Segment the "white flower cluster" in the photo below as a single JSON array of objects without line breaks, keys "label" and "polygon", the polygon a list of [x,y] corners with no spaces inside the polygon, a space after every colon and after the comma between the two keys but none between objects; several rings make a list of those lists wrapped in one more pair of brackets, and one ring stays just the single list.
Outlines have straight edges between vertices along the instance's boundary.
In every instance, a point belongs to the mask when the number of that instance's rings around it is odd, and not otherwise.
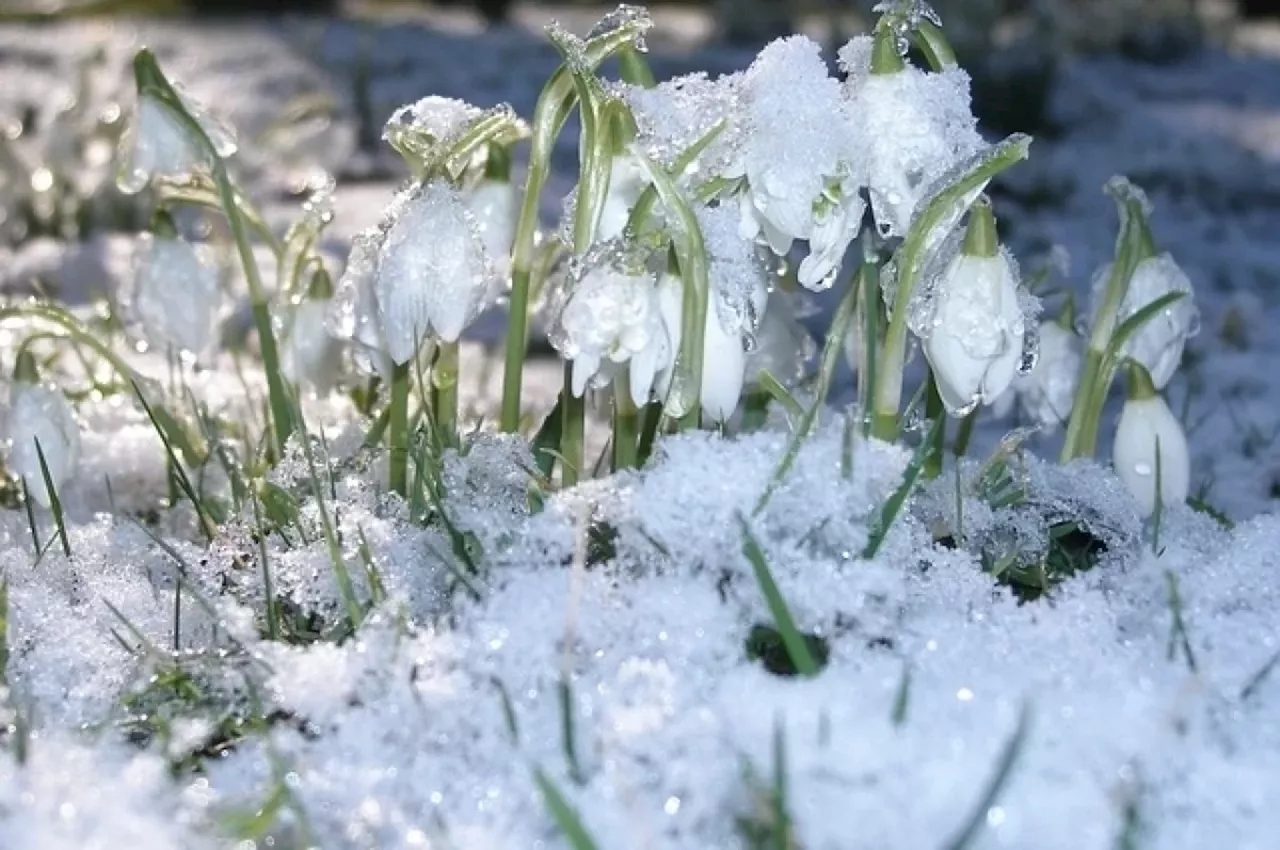
[{"label": "white flower cluster", "polygon": [[[933,73],[913,68],[900,58],[892,68],[873,68],[873,37],[856,37],[839,53],[845,80],[831,76],[818,44],[801,35],[768,44],[746,71],[709,80],[703,73],[677,78],[649,89],[619,84],[609,90],[633,111],[638,132],[633,145],[616,154],[596,240],[641,237],[624,230],[635,204],[648,185],[636,158],[646,156],[667,170],[696,213],[709,264],[709,307],[703,343],[702,411],[715,422],[731,417],[748,377],[748,357],[764,327],[769,329],[768,369],[789,377],[809,349],[782,292],[771,295],[771,266],[785,262],[798,241],[808,244],[795,269],[795,280],[808,291],[830,288],[870,206],[879,233],[886,237],[906,235],[919,204],[951,170],[984,147],[970,111],[967,76],[956,67]],[[553,342],[574,365],[576,390],[607,385],[618,366],[635,356],[644,364],[631,370],[631,393],[637,403],[668,390],[682,331],[682,289],[677,269],[666,267],[665,244],[659,240],[653,263],[623,287],[602,286],[597,279],[617,280],[617,271],[604,265],[571,278],[554,323]],[[601,333],[586,317],[631,316],[633,334]],[[670,212],[655,203],[648,225],[676,231]],[[638,309],[605,307],[609,291]],[[778,340],[794,342],[789,358],[780,353]],[[1023,357],[1019,338],[1013,360]],[[1021,309],[1015,298],[1008,309]]]}]

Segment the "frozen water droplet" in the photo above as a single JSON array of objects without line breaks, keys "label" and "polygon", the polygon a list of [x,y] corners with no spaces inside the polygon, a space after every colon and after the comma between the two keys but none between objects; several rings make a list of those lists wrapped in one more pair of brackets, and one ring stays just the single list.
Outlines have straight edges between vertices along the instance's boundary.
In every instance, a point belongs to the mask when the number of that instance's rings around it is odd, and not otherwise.
[{"label": "frozen water droplet", "polygon": [[587,41],[611,35],[625,29],[633,31],[633,47],[640,52],[647,52],[647,46],[644,35],[652,26],[652,20],[648,9],[642,6],[626,4],[620,4],[615,10],[603,16],[588,34]]},{"label": "frozen water droplet", "polygon": [[1151,464],[1144,462],[1138,462],[1133,464],[1133,470],[1135,474],[1145,477],[1150,476],[1154,473]]}]

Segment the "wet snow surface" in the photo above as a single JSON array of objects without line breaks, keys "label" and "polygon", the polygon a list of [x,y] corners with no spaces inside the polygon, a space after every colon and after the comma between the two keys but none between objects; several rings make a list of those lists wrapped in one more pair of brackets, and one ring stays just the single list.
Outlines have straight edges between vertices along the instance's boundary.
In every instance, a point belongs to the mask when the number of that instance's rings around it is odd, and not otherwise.
[{"label": "wet snow surface", "polygon": [[[1157,548],[1117,479],[1090,463],[1062,470],[1029,457],[1019,471],[1038,513],[1000,514],[972,495],[977,463],[960,469],[964,539],[1043,534],[1043,522],[1083,516],[1106,548],[1097,567],[1024,606],[984,575],[974,553],[932,544],[931,521],[957,513],[950,471],[897,520],[875,559],[859,557],[878,512],[909,460],[905,450],[857,439],[847,452],[839,413],[829,413],[763,511],[750,517],[789,441],[783,426],[728,442],[704,433],[665,440],[650,468],[564,492],[530,515],[524,443],[485,435],[443,467],[444,509],[457,536],[409,523],[405,506],[383,495],[384,462],[358,451],[364,431],[345,401],[309,402],[312,432],[324,427],[334,480],[328,500],[358,599],[382,598],[357,634],[338,644],[312,639],[340,621],[344,605],[321,533],[320,505],[304,497],[297,525],[264,541],[289,643],[265,641],[263,563],[251,516],[230,519],[207,548],[189,506],[155,516],[168,488],[163,451],[144,415],[121,396],[81,402],[80,471],[64,488],[71,559],[55,544],[36,566],[25,512],[0,512],[0,567],[8,586],[7,731],[0,740],[0,847],[79,850],[95,847],[553,848],[567,845],[532,779],[541,769],[569,799],[602,849],[745,847],[743,832],[769,828],[776,740],[782,742],[795,847],[949,847],[976,818],[975,848],[1272,848],[1280,828],[1280,670],[1280,516],[1279,375],[1274,324],[1280,316],[1280,68],[1274,60],[1209,51],[1158,69],[1110,57],[1066,64],[1053,103],[1058,132],[1001,181],[995,208],[1024,267],[1055,243],[1069,249],[1077,291],[1112,251],[1114,215],[1101,185],[1122,172],[1151,193],[1155,236],[1193,279],[1204,323],[1168,393],[1190,428],[1194,489],[1237,521],[1232,531],[1182,505],[1165,512]],[[285,96],[324,86],[343,117],[287,153],[257,154],[248,171],[274,217],[287,222],[283,192],[299,165],[321,164],[343,175],[327,247],[340,264],[351,235],[375,222],[397,185],[383,158],[359,148],[358,109],[381,118],[428,93],[466,98],[485,108],[507,99],[526,117],[553,60],[550,48],[519,28],[488,34],[405,25],[306,23],[278,32],[205,26],[196,41],[178,25],[140,27],[192,93],[236,125],[246,152]],[[14,287],[37,272],[69,302],[126,279],[133,247],[127,237],[103,236],[82,245],[33,242],[0,259],[0,277]],[[773,675],[744,652],[752,627],[772,620],[742,547],[741,515],[748,521],[801,630],[826,639],[827,667],[813,680]],[[113,33],[96,25],[0,30],[0,110],[66,83],[71,56]],[[213,411],[249,417],[233,363],[223,357],[188,382]],[[654,40],[658,73],[740,70],[751,57],[724,51],[688,55]],[[271,480],[300,494],[309,489],[306,459],[296,443]],[[991,801],[982,795],[1025,716],[1009,781]],[[496,378],[470,374],[463,405],[489,412]],[[342,80],[364,50],[372,61],[365,105]],[[528,406],[548,409],[560,372],[548,363],[529,394]],[[165,381],[163,359],[130,353],[136,367]],[[19,335],[4,330],[2,367],[9,375]],[[567,755],[562,693],[569,693],[573,759]],[[176,557],[186,574],[175,636]],[[561,189],[574,160],[570,142],[559,153]],[[988,445],[1012,423],[990,423],[979,442]],[[478,331],[493,339],[501,317]],[[41,512],[42,540],[55,531]]]}]

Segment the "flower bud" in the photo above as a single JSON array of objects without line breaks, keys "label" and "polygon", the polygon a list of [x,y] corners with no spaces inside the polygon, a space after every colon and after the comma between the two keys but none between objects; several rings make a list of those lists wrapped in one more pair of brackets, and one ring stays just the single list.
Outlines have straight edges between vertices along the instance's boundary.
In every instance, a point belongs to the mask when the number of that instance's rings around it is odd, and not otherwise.
[{"label": "flower bud", "polygon": [[1070,417],[1083,359],[1082,342],[1075,333],[1054,320],[1039,324],[1039,356],[1035,366],[1029,374],[1017,377],[1012,387],[1025,413],[1046,432],[1051,432]]},{"label": "flower bud", "polygon": [[1025,324],[1015,274],[1007,253],[996,250],[994,220],[987,205],[979,204],[972,211],[963,251],[952,260],[937,285],[932,320],[922,346],[932,369],[942,401],[951,416],[966,416],[979,402],[991,404],[1011,386],[1022,357]]},{"label": "flower bud", "polygon": [[[1181,292],[1183,296],[1152,317],[1128,339],[1122,350],[1122,356],[1137,361],[1150,373],[1154,386],[1159,390],[1165,387],[1179,367],[1186,340],[1198,331],[1199,313],[1194,301],[1191,281],[1167,252],[1141,260],[1136,267],[1118,311],[1117,325],[1160,298],[1174,292]],[[1095,320],[1102,293],[1111,270],[1109,263],[1095,275],[1094,294]]]},{"label": "flower bud", "polygon": [[[1151,377],[1141,365],[1130,364],[1130,395],[1124,406],[1118,423],[1113,446],[1113,464],[1116,472],[1137,501],[1144,516],[1155,512],[1158,492],[1160,502],[1165,505],[1183,503],[1188,497],[1190,481],[1189,449],[1182,426],[1157,391]],[[1157,492],[1157,471],[1160,486]]]},{"label": "flower bud", "polygon": [[575,395],[583,395],[589,382],[596,389],[609,385],[617,369],[629,368],[631,398],[637,406],[647,403],[657,371],[669,360],[671,348],[659,308],[658,294],[654,279],[648,274],[631,274],[605,266],[588,271],[569,294],[552,333],[552,341],[564,357],[572,362],[572,389]]},{"label": "flower bud", "polygon": [[196,246],[179,238],[169,238],[159,235],[148,235],[143,237],[128,307],[148,342],[160,349],[197,356],[205,352],[213,341],[218,313],[223,301],[216,267],[205,246]]},{"label": "flower bud", "polygon": [[128,194],[138,193],[155,178],[183,179],[194,173],[207,172],[212,166],[211,153],[223,157],[231,156],[237,149],[234,131],[208,114],[203,107],[174,84],[173,89],[187,115],[198,124],[214,148],[211,152],[181,115],[168,103],[151,92],[140,93],[137,114],[120,141],[123,155],[117,181],[120,190]]},{"label": "flower bud", "polygon": [[41,467],[40,456],[42,452],[55,491],[71,477],[77,464],[80,447],[79,431],[73,410],[64,396],[54,387],[40,383],[34,360],[28,351],[18,357],[11,389],[7,447],[10,471],[24,479],[29,495],[47,509],[52,503]]},{"label": "flower bud", "polygon": [[342,343],[328,331],[326,324],[332,306],[330,298],[309,298],[287,308],[284,314],[280,351],[281,369],[290,381],[309,387],[319,394],[328,393],[341,373],[342,355]]}]

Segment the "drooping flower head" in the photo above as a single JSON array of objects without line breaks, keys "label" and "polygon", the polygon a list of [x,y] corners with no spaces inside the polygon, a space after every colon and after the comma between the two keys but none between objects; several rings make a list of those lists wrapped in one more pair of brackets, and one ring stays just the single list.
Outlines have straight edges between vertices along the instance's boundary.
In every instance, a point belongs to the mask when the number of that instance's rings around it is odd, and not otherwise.
[{"label": "drooping flower head", "polygon": [[1113,444],[1113,462],[1116,473],[1136,499],[1143,514],[1152,515],[1158,500],[1165,505],[1179,504],[1187,500],[1190,484],[1190,456],[1185,434],[1181,425],[1157,390],[1149,374],[1140,364],[1130,360],[1130,383],[1128,399],[1122,409]]},{"label": "drooping flower head", "polygon": [[1007,251],[999,249],[995,236],[995,222],[988,205],[982,202],[973,208],[963,248],[952,258],[937,281],[927,309],[921,311],[913,326],[923,343],[942,401],[952,416],[965,416],[979,403],[991,404],[1008,390],[1022,364],[1027,321],[1014,261]]},{"label": "drooping flower head", "polygon": [[[1122,350],[1123,356],[1138,362],[1149,372],[1156,388],[1163,389],[1169,382],[1180,364],[1186,341],[1198,331],[1199,313],[1194,301],[1191,281],[1167,252],[1139,261],[1134,271],[1116,317],[1117,326],[1156,300],[1171,293],[1183,293],[1182,297],[1165,307],[1143,325],[1127,340]],[[1099,269],[1093,280],[1093,309],[1095,320],[1114,264],[1108,263]]]},{"label": "drooping flower head", "polygon": [[893,34],[855,37],[838,52],[841,66],[847,72],[846,91],[849,112],[859,125],[866,152],[867,179],[873,214],[880,233],[885,236],[906,236],[918,204],[933,182],[984,146],[970,108],[969,76],[957,66],[938,72],[924,72],[899,59],[891,68],[872,68],[877,38],[894,38]]},{"label": "drooping flower head", "polygon": [[[139,192],[155,179],[183,180],[191,175],[209,171],[213,164],[212,156],[225,158],[235,154],[237,146],[234,130],[214,117],[207,109],[178,85],[164,79],[150,54],[141,50],[134,64],[139,86],[138,109],[133,121],[128,125],[120,143],[121,159],[117,182],[121,191],[130,194]],[[201,132],[208,143],[199,138]]]},{"label": "drooping flower head", "polygon": [[40,461],[41,453],[55,492],[71,477],[78,462],[80,447],[79,429],[72,407],[56,387],[40,382],[33,357],[27,351],[18,357],[10,393],[10,405],[7,434],[8,466],[13,473],[23,478],[30,496],[47,509],[52,501]]},{"label": "drooping flower head", "polygon": [[148,343],[160,349],[196,358],[207,351],[214,339],[217,315],[224,299],[219,283],[218,269],[207,246],[192,244],[174,235],[146,234],[141,239],[134,270],[133,286],[129,292],[127,307]]},{"label": "drooping flower head", "polygon": [[829,75],[818,44],[803,36],[794,36],[767,44],[742,78],[744,123],[740,169],[748,184],[742,199],[741,234],[748,238],[758,238],[780,256],[788,253],[795,239],[811,240],[811,256],[801,265],[800,283],[816,290],[829,286],[848,246],[860,226],[864,210],[861,198],[862,168],[854,156],[847,105],[838,82]]}]

